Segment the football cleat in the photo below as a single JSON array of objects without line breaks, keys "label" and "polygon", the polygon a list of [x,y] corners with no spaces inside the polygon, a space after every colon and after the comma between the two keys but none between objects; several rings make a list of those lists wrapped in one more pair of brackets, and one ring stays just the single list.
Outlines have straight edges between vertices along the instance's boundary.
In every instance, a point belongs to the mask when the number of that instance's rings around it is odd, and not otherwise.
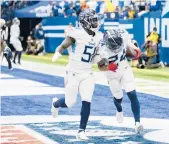
[{"label": "football cleat", "polygon": [[55,102],[58,100],[57,98],[53,98],[52,104],[51,107],[51,111],[53,118],[56,118],[58,116],[59,108],[55,108],[53,104]]},{"label": "football cleat", "polygon": [[13,70],[12,66],[11,68],[8,69],[12,71],[13,71]]},{"label": "football cleat", "polygon": [[78,132],[76,136],[76,139],[79,140],[88,140],[90,139],[86,136],[84,131],[80,131],[82,132]]},{"label": "football cleat", "polygon": [[138,122],[136,122],[135,129],[136,134],[142,134],[143,132],[143,128],[144,130],[143,126],[144,125],[142,125]]},{"label": "football cleat", "polygon": [[163,62],[161,60],[160,65],[163,69],[165,66]]},{"label": "football cleat", "polygon": [[118,123],[122,123],[123,121],[123,112],[118,112],[117,110],[116,115],[116,119]]}]

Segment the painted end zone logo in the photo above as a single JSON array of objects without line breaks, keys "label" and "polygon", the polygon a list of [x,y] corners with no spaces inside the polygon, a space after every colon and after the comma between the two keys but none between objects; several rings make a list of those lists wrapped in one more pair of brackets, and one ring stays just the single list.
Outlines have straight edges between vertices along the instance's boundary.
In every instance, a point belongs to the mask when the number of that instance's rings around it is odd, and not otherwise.
[{"label": "painted end zone logo", "polygon": [[[1,138],[2,140],[2,144],[12,144],[16,143],[23,144],[57,144],[55,143],[63,144],[67,143],[80,144],[85,142],[76,140],[75,136],[76,136],[79,126],[79,116],[60,116],[56,119],[54,119],[50,116],[31,116],[29,117],[25,116],[22,117],[18,117],[18,121],[15,121],[16,125],[12,124],[13,125],[2,125],[1,128],[2,134]],[[119,143],[137,143],[135,144],[141,143],[145,144],[162,143],[168,143],[169,139],[168,135],[169,131],[167,127],[169,124],[169,120],[154,119],[144,118],[143,117],[142,122],[145,128],[143,135],[136,135],[134,131],[133,118],[125,117],[124,121],[121,125],[117,123],[115,117],[91,116],[87,127],[86,134],[90,139],[85,143],[99,144],[108,143],[106,144]],[[17,123],[22,123],[22,125]]]}]

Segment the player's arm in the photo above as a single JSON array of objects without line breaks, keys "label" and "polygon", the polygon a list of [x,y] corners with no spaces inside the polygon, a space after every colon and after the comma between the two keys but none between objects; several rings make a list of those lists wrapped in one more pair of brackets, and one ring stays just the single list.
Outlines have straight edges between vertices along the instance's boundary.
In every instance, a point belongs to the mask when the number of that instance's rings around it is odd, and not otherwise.
[{"label": "player's arm", "polygon": [[129,41],[127,45],[126,56],[126,57],[130,58],[134,60],[136,60],[140,57],[141,53],[140,49],[133,44],[133,43]]},{"label": "player's arm", "polygon": [[54,56],[53,54],[52,62],[55,62],[59,57],[60,59],[61,55],[65,49],[66,49],[74,43],[75,43],[75,39],[71,37],[67,36],[61,44],[57,47]]},{"label": "player's arm", "polygon": [[93,58],[93,63],[97,64],[99,70],[102,71],[107,71],[108,69],[108,58],[107,60],[108,56],[106,49],[107,48],[103,45],[102,41],[100,41],[99,46],[98,46],[95,54]]},{"label": "player's arm", "polygon": [[104,58],[102,58],[97,64],[100,71],[108,71],[108,59]]}]

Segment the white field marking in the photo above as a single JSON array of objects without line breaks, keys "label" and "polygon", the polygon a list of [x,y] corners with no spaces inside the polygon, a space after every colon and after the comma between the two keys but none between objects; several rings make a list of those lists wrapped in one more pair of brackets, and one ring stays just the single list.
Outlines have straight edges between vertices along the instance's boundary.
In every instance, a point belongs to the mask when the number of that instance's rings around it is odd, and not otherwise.
[{"label": "white field marking", "polygon": [[[61,122],[66,122],[70,121],[75,122],[79,121],[80,117],[81,116],[71,116],[67,115],[63,116],[60,116],[56,118],[54,118],[51,116],[42,115],[38,116],[26,115],[28,116],[1,116],[1,119],[0,124],[19,124],[34,123],[41,123],[54,122],[58,122],[63,121]],[[90,120],[99,120],[103,117],[99,116],[101,117],[97,116],[94,116],[90,117]]]},{"label": "white field marking", "polygon": [[[39,123],[56,122],[78,122],[80,118],[80,116],[72,116],[68,115],[58,116],[57,118],[53,118],[52,116],[41,115],[37,116],[28,115],[26,116],[1,116],[1,124],[18,124],[35,123]],[[90,116],[89,120],[92,121],[96,120],[100,120],[101,122],[101,124],[111,126],[120,127],[133,128],[134,124],[133,119],[132,117],[124,117],[124,120],[122,124],[120,124],[116,121],[116,117],[114,116]],[[145,128],[146,129],[168,129],[169,124],[169,120],[167,119],[163,119],[145,118],[141,118],[141,121]]]},{"label": "white field marking", "polygon": [[[1,79],[0,83],[1,87],[0,94],[2,96],[16,96],[25,95],[29,96],[36,95],[41,95],[58,94],[64,94],[64,88],[61,88],[52,86],[42,83],[30,80],[24,79]],[[8,75],[4,76],[7,77],[7,76]]]},{"label": "white field marking", "polygon": [[0,78],[12,78],[15,77],[7,74],[0,74]]},{"label": "white field marking", "polygon": [[[122,131],[117,131],[116,129],[108,130],[98,129],[94,128],[96,129],[85,130],[86,134],[86,136],[98,137],[109,136],[121,136],[119,135],[124,136],[132,135],[136,134],[134,132]],[[77,131],[77,130],[63,130],[59,131],[50,131],[50,133],[58,135],[59,135],[75,136]],[[122,132],[124,133],[121,133]]]},{"label": "white field marking", "polygon": [[[79,140],[75,138],[76,139],[65,139],[65,141],[69,141],[67,142],[71,143],[79,142]],[[87,143],[90,144],[95,144],[93,143]],[[78,131],[74,132],[77,133],[77,132]],[[74,136],[75,136],[75,135],[74,134]]]},{"label": "white field marking", "polygon": [[120,144],[142,144],[144,143],[140,142],[129,141],[127,142],[123,142]]},{"label": "white field marking", "polygon": [[31,134],[31,136],[42,142],[45,142],[45,144],[58,144],[58,143],[48,138],[33,130],[25,126],[21,125],[17,125],[17,127],[21,129],[23,131],[28,134]]},{"label": "white field marking", "polygon": [[[3,136],[12,136],[14,134],[12,133],[3,133]],[[15,133],[17,132],[14,133],[18,135],[20,134],[24,134],[22,132],[18,133],[20,132]],[[14,130],[16,129],[12,129],[8,130],[9,129],[3,131],[7,131]],[[3,132],[2,129],[1,132]]]},{"label": "white field marking", "polygon": [[59,131],[63,129],[58,128],[55,126],[51,127],[46,127],[48,128],[44,127],[42,128],[43,130],[50,131]]},{"label": "white field marking", "polygon": [[3,144],[3,143],[12,144],[12,143],[15,144],[19,143],[17,144],[22,143],[27,143],[30,142],[28,143],[34,142],[38,142],[35,140],[31,140],[33,139],[28,140],[30,139],[26,140],[16,140],[16,138],[7,138],[11,140],[10,141],[5,138],[2,138],[0,142]]},{"label": "white field marking", "polygon": [[[124,117],[124,120],[122,124],[117,123],[115,117],[105,116],[90,116],[89,122],[90,121],[99,121],[102,125],[118,127],[123,129],[125,130],[117,130],[114,128],[108,130],[104,129],[104,130],[101,129],[96,127],[95,129],[87,129],[86,132],[87,136],[92,136],[96,137],[103,136],[115,136],[120,137],[118,136],[132,135],[134,134],[134,125],[133,118],[131,117]],[[55,122],[55,123],[60,122],[78,122],[80,118],[80,116],[70,116],[66,115],[64,116],[59,116],[59,117],[55,119],[50,116],[2,116],[1,119],[2,124],[20,124],[20,128],[27,133],[31,134],[36,137],[35,138],[46,142],[50,142],[51,141],[45,138],[47,137],[42,137],[42,135],[37,133],[30,129],[24,126],[22,126],[21,124],[32,123]],[[150,140],[158,142],[168,142],[169,140],[168,134],[169,132],[168,128],[169,122],[169,120],[165,119],[164,119],[143,118],[142,117],[141,121],[145,129],[149,130],[149,129],[153,130],[151,132],[145,133],[144,138]],[[77,130],[78,129],[64,130],[54,129],[58,126],[53,126],[54,130],[49,133],[65,135],[70,135],[74,136],[76,134]],[[131,131],[126,131],[125,128],[132,128],[133,130]],[[45,130],[49,130],[51,129],[47,129]],[[49,143],[52,144],[52,143],[53,142]]]},{"label": "white field marking", "polygon": [[[143,125],[145,130],[146,129],[167,129],[169,128],[165,126],[169,126],[169,120],[167,119],[162,119],[146,118],[141,118],[141,122]],[[104,125],[111,126],[120,127],[133,128],[134,126],[134,119],[130,117],[124,117],[124,119],[123,123],[119,124],[116,119],[116,117],[109,117],[107,118],[102,120],[101,123]]]},{"label": "white field marking", "polygon": [[48,128],[43,127],[42,129],[48,131],[59,131],[63,129],[59,128],[58,128],[55,126]]},{"label": "white field marking", "polygon": [[[159,130],[151,132],[148,133],[144,135],[144,138],[149,140],[154,141],[162,142],[169,143],[169,129],[165,129],[166,130]],[[169,128],[169,126],[167,127]]]},{"label": "white field marking", "polygon": [[42,124],[34,124],[37,126],[44,126],[48,127],[51,126],[51,127],[55,125],[56,124],[44,123]]},{"label": "white field marking", "polygon": [[[111,140],[115,140],[120,139],[118,140],[122,139],[121,140],[128,138],[128,137],[123,136],[123,137],[114,136],[112,137],[107,137],[104,139]],[[125,144],[126,144],[126,143],[125,142]],[[130,144],[131,144],[131,143],[130,142]]]},{"label": "white field marking", "polygon": [[[169,82],[157,82],[152,80],[136,79],[135,78],[136,84],[136,85],[138,84],[138,85],[136,88],[138,92],[146,93],[148,94],[152,94],[156,96],[164,97],[165,98],[169,98]],[[31,62],[24,62],[23,60],[22,65],[22,66],[15,65],[15,67],[21,69],[28,70],[41,73],[48,74],[55,76],[65,77],[64,76],[65,73],[66,67],[61,66],[57,66],[46,64]],[[94,72],[94,75],[96,84],[100,84],[103,85],[108,86],[106,77],[105,76],[103,72]],[[154,86],[152,90],[152,91],[144,89],[145,88],[150,86],[150,87]],[[141,87],[139,84],[144,84]],[[154,94],[154,89],[156,89],[156,91]],[[165,88],[167,89],[163,90],[165,86]],[[145,85],[146,83],[146,87]],[[163,91],[165,92],[162,92]]]}]

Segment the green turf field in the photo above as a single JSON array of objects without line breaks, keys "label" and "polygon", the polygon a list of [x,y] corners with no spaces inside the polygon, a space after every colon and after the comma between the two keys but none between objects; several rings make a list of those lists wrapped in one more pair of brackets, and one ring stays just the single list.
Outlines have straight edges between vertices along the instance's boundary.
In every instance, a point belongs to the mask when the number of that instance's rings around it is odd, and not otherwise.
[{"label": "green turf field", "polygon": [[[164,67],[166,68],[150,69],[142,69],[132,68],[135,76],[137,78],[150,79],[148,80],[162,81],[169,82],[169,67]],[[56,65],[65,66],[68,62],[68,56],[63,55],[60,59],[56,60],[58,61],[54,63],[51,62],[52,56],[54,54],[47,54],[44,56],[39,56],[27,55],[23,54],[23,60],[27,61],[38,62],[47,64]],[[95,65],[93,65],[93,69],[94,71],[98,71],[97,66]]]}]

